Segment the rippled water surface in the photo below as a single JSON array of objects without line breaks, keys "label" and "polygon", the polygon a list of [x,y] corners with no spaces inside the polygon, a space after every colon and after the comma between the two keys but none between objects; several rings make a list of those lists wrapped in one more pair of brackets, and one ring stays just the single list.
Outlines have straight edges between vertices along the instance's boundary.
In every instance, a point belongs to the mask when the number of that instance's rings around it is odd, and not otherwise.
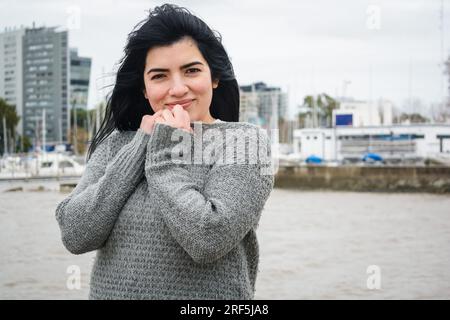
[{"label": "rippled water surface", "polygon": [[[318,191],[309,192],[275,189],[267,203],[261,219],[258,231],[260,250],[260,268],[256,288],[256,299],[425,299],[429,298],[450,299],[450,196],[423,194],[389,194]],[[37,192],[0,192],[0,299],[86,299],[88,295],[88,284],[94,253],[77,256],[68,253],[62,245],[59,230],[54,215],[56,205],[68,195],[54,191]],[[69,290],[66,285],[68,277],[67,268],[72,265],[80,266],[81,273],[81,290]],[[380,289],[367,289],[367,279],[375,275],[367,272],[367,267],[376,265],[380,272]]]}]

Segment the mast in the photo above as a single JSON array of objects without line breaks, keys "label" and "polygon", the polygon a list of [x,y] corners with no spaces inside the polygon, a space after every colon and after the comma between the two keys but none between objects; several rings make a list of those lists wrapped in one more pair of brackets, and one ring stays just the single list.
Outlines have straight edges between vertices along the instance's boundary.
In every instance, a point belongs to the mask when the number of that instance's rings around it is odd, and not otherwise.
[{"label": "mast", "polygon": [[43,155],[45,155],[46,149],[45,151],[46,141],[46,112],[45,107],[42,111],[42,132],[43,142],[42,147]]},{"label": "mast", "polygon": [[3,131],[4,139],[3,137],[4,141],[4,154],[7,154],[7,140],[6,123],[6,115],[4,115],[2,121],[3,119]]}]

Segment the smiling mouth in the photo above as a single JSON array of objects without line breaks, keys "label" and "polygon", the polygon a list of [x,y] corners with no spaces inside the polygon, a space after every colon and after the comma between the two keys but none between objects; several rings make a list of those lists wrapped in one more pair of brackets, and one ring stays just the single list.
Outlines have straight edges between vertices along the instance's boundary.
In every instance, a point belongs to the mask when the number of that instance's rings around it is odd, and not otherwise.
[{"label": "smiling mouth", "polygon": [[171,110],[173,109],[175,105],[179,104],[180,105],[185,109],[189,108],[192,103],[195,99],[194,99],[187,101],[183,103],[167,104],[167,107]]}]

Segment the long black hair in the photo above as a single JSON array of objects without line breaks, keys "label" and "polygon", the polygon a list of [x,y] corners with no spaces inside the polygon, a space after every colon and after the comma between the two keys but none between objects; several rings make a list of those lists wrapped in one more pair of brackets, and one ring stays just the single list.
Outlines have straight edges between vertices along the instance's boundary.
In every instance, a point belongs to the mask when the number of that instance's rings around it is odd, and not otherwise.
[{"label": "long black hair", "polygon": [[148,17],[136,25],[133,30],[128,36],[128,40],[124,50],[124,56],[120,61],[113,90],[107,101],[105,116],[90,145],[88,152],[88,160],[96,148],[96,147],[116,129],[120,131],[131,130],[135,131],[139,128],[142,118],[146,114],[150,115],[154,113],[143,93],[145,87],[144,82],[144,71],[147,52],[153,47],[170,45],[187,36],[193,39],[210,68],[212,80],[219,80],[218,87],[214,89],[210,109],[211,116],[229,122],[239,122],[239,89],[231,62],[222,43],[222,37],[217,31],[213,31],[204,21],[194,15],[186,8],[170,4],[165,4],[150,10]]}]

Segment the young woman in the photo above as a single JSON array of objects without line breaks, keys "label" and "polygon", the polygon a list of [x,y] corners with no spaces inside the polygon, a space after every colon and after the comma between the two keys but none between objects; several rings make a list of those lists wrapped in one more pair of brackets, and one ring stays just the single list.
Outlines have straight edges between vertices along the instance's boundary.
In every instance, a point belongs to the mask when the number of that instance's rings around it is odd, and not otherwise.
[{"label": "young woman", "polygon": [[[61,230],[63,243],[70,252],[77,254],[97,250],[90,283],[90,299],[253,299],[259,259],[258,244],[255,231],[263,208],[273,187],[273,173],[263,170],[270,161],[270,144],[266,133],[255,125],[238,122],[239,110],[239,90],[229,58],[218,36],[201,20],[184,8],[166,4],[156,8],[130,33],[102,127],[92,141],[85,172],[75,189],[56,209],[56,217]],[[230,133],[239,139],[244,135],[245,145],[239,145],[229,153]],[[258,150],[256,161],[240,161],[240,156],[252,150]],[[215,137],[210,144],[197,142],[207,137]],[[208,158],[203,155],[212,147],[214,156]],[[180,140],[173,137],[183,137],[183,151],[179,152]],[[181,155],[185,156],[182,161],[175,157]],[[254,131],[258,135],[247,135]]]}]

